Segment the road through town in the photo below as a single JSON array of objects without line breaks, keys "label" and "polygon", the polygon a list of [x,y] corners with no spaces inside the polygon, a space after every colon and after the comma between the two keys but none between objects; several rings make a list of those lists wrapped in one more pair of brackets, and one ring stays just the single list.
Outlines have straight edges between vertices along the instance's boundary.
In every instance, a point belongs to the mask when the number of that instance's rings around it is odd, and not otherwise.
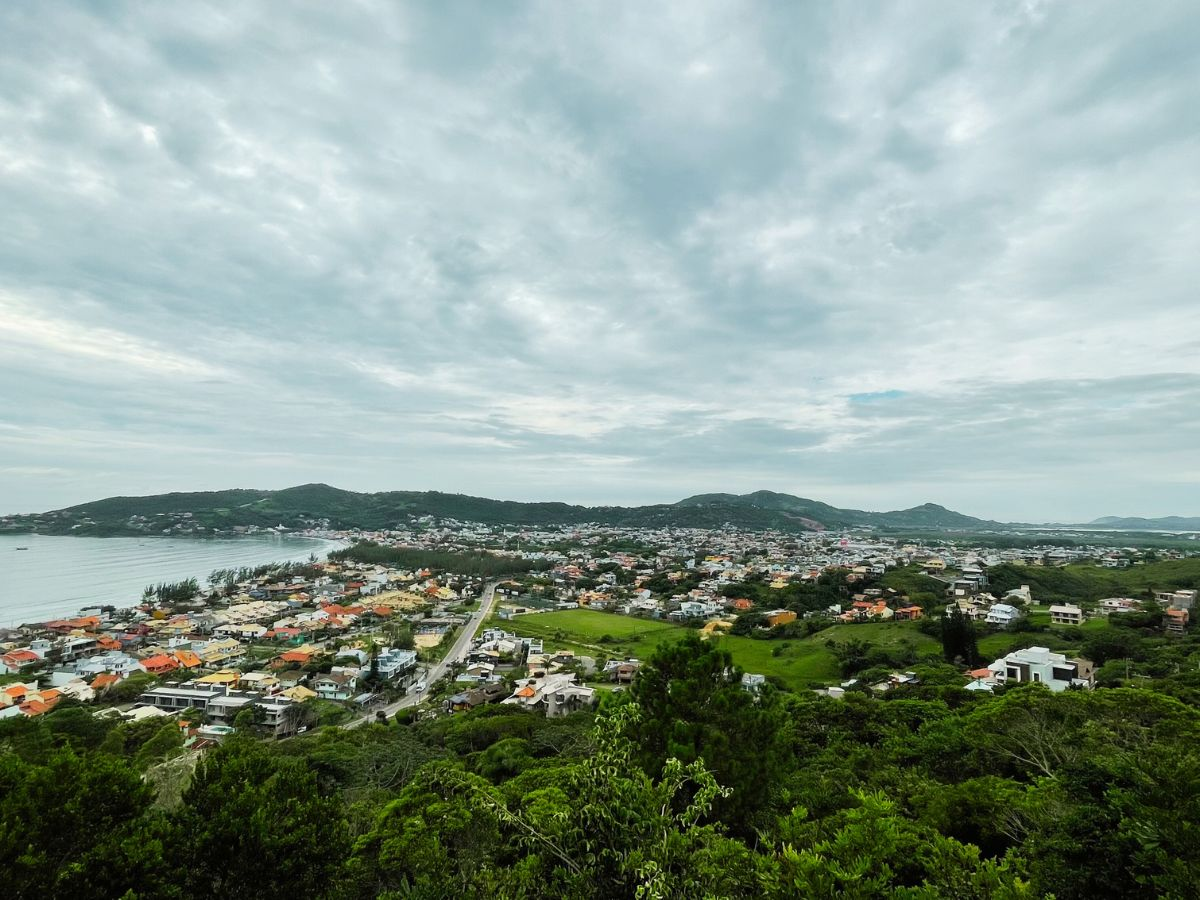
[{"label": "road through town", "polygon": [[[454,662],[464,659],[477,632],[490,614],[495,601],[495,590],[499,582],[490,582],[484,587],[479,608],[473,613],[456,638],[454,642],[442,659],[427,669],[418,678],[423,681],[427,687],[442,677]],[[420,704],[423,693],[413,693],[395,702],[344,724],[342,728],[352,728],[376,720],[379,711],[389,718],[400,710]]]}]

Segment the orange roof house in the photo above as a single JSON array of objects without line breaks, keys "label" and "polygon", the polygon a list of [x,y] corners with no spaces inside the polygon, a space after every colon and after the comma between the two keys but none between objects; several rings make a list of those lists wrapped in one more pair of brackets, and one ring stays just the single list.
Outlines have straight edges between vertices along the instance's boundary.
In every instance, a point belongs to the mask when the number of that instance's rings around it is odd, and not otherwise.
[{"label": "orange roof house", "polygon": [[179,665],[184,668],[195,668],[203,665],[203,661],[195,652],[185,649],[176,649],[173,654]]},{"label": "orange roof house", "polygon": [[181,664],[173,656],[169,656],[165,654],[158,654],[141,660],[140,664],[147,672],[157,675],[165,674],[175,670]]},{"label": "orange roof house", "polygon": [[0,656],[0,663],[11,671],[17,670],[26,666],[40,663],[43,659],[29,649],[16,649],[8,652]]},{"label": "orange roof house", "polygon": [[797,616],[794,611],[782,609],[778,609],[767,613],[766,618],[769,627],[773,627],[791,622],[796,620]]},{"label": "orange roof house", "polygon": [[99,673],[93,680],[89,686],[95,691],[99,692],[118,683],[122,680],[120,676],[112,673]]},{"label": "orange roof house", "polygon": [[269,664],[271,668],[279,669],[284,667],[291,663],[297,663],[301,665],[305,665],[311,660],[313,655],[310,651],[300,650],[290,650],[284,652],[273,658]]},{"label": "orange roof house", "polygon": [[911,620],[920,619],[923,615],[923,609],[919,606],[908,606],[899,608],[895,610],[895,620]]},{"label": "orange roof house", "polygon": [[3,689],[5,694],[13,703],[20,703],[29,691],[24,684],[15,684]]}]

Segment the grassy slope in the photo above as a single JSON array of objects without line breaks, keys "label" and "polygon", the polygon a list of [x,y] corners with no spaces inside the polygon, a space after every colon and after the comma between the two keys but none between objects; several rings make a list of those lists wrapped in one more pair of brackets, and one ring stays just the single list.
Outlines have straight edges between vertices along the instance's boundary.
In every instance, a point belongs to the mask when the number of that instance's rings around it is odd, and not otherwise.
[{"label": "grassy slope", "polygon": [[[918,632],[911,623],[870,623],[858,625],[837,625],[808,638],[766,641],[736,636],[719,637],[720,644],[729,651],[735,663],[745,671],[775,676],[794,689],[805,689],[815,682],[826,683],[837,681],[840,677],[836,659],[828,647],[829,642],[853,638],[884,646],[910,641],[919,650],[938,650],[937,640]],[[543,638],[547,650],[566,649],[590,655],[626,656],[645,659],[658,644],[681,636],[685,626],[581,609],[529,615],[493,623],[519,635]],[[598,642],[604,634],[612,638],[611,642]]]},{"label": "grassy slope", "polygon": [[999,593],[1023,583],[1029,585],[1037,602],[1076,602],[1091,603],[1105,597],[1118,596],[1145,597],[1148,589],[1161,590],[1200,587],[1200,558],[1177,559],[1121,569],[1105,569],[1090,563],[1075,564],[1064,567],[1048,567],[1001,565],[988,571],[992,593]]}]

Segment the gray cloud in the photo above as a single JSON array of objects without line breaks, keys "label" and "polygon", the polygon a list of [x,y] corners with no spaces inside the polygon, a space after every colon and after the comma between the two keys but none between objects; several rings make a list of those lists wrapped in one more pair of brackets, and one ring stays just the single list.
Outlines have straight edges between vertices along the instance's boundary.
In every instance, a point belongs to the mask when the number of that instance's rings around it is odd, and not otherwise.
[{"label": "gray cloud", "polygon": [[453,4],[420,8],[365,2],[273,8],[204,3],[180,10],[127,5],[8,4],[0,18],[0,511],[33,510],[110,494],[323,480],[357,489],[436,488],[523,499],[649,503],[704,490],[779,489],[876,509],[936,500],[978,515],[1037,520],[1200,511],[1193,414],[1200,393],[1197,198],[1200,17],[1184,5],[1025,3],[922,5],[612,4]]}]

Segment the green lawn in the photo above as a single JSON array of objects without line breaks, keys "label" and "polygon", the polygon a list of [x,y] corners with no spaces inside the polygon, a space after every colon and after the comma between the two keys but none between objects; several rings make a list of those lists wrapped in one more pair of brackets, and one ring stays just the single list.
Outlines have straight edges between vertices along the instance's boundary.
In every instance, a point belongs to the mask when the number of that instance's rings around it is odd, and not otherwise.
[{"label": "green lawn", "polygon": [[[1053,630],[1042,632],[1013,632],[1001,631],[981,637],[977,643],[981,655],[989,662],[1017,649],[1030,646],[1043,646],[1057,652],[1078,651],[1080,641],[1064,638]],[[1085,619],[1082,625],[1077,627],[1086,633],[1111,627],[1106,617],[1094,617]],[[1035,606],[1028,611],[1030,621],[1043,625],[1049,625],[1049,608]]]},{"label": "green lawn", "polygon": [[540,638],[544,641],[546,650],[568,649],[581,654],[643,658],[649,655],[662,640],[674,638],[682,634],[682,626],[670,623],[582,609],[542,613],[528,614],[505,620],[493,619],[488,625],[507,629],[521,636]]},{"label": "green lawn", "polygon": [[[769,641],[737,636],[723,636],[716,639],[744,671],[778,677],[791,688],[801,690],[816,684],[835,682],[841,679],[837,661],[827,644],[831,641],[853,638],[884,646],[896,646],[909,641],[919,650],[937,650],[940,646],[936,640],[917,631],[913,623],[868,623],[834,626],[808,638]],[[593,656],[648,658],[659,643],[679,638],[687,630],[682,625],[581,609],[521,616],[489,623],[520,635],[544,639],[546,651],[564,649]]]},{"label": "green lawn", "polygon": [[818,633],[808,640],[826,644],[832,641],[842,641],[850,639],[864,640],[874,645],[889,647],[895,647],[907,642],[914,644],[917,650],[935,649],[940,651],[940,641],[919,631],[914,622],[869,622],[835,625]]}]

